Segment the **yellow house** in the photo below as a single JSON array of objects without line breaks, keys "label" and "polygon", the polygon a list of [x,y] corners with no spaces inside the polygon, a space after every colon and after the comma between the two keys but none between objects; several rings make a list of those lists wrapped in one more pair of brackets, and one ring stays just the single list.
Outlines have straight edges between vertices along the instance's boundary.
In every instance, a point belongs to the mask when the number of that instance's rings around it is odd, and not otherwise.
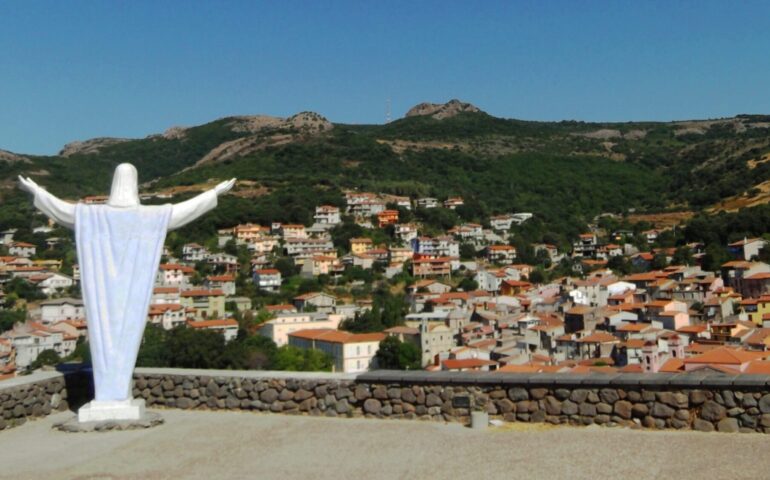
[{"label": "yellow house", "polygon": [[373,248],[373,241],[368,238],[350,238],[351,252],[353,254],[360,254],[364,253]]},{"label": "yellow house", "polygon": [[180,302],[183,307],[188,308],[193,308],[195,311],[195,319],[199,320],[206,319],[214,319],[218,318],[225,313],[225,295],[223,291],[215,289],[216,290],[191,290],[185,291],[180,294]]},{"label": "yellow house", "polygon": [[763,326],[763,319],[770,321],[770,295],[762,295],[759,299],[753,298],[748,298],[741,301],[741,310],[748,316],[748,320],[758,325]]}]

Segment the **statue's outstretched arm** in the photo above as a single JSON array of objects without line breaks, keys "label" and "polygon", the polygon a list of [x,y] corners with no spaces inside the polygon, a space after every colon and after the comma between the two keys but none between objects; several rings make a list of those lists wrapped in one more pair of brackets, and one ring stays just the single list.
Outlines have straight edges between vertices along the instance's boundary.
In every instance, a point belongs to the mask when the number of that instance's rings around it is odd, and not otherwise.
[{"label": "statue's outstretched arm", "polygon": [[168,229],[171,230],[179,228],[187,224],[216,207],[217,203],[217,196],[229,191],[234,185],[236,178],[220,183],[215,187],[189,200],[173,205],[171,216],[169,223]]},{"label": "statue's outstretched arm", "polygon": [[75,221],[75,204],[64,201],[54,196],[38,185],[31,179],[19,176],[20,185],[22,189],[26,190],[34,195],[34,205],[37,208],[57,223],[67,228],[74,229]]}]

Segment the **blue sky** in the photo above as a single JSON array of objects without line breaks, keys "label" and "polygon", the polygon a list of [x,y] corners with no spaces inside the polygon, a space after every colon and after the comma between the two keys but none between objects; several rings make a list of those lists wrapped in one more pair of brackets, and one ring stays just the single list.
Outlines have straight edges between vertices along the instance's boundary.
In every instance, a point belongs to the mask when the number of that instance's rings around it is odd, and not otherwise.
[{"label": "blue sky", "polygon": [[415,103],[461,98],[496,116],[538,120],[665,120],[729,116],[740,113],[770,113],[770,2],[650,1],[425,1],[160,1],[17,1],[0,2],[0,148],[23,153],[52,154],[66,142],[101,136],[142,137],[176,125],[195,125],[228,115],[260,113],[285,116],[304,110],[315,111],[338,123],[383,123],[387,98],[392,100],[393,118],[399,118]]}]

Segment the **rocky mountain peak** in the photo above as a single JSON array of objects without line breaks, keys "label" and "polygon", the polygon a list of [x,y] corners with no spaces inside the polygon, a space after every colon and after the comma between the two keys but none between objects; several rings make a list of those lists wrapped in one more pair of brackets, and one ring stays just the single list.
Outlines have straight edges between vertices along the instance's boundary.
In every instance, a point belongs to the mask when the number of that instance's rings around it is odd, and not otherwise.
[{"label": "rocky mountain peak", "polygon": [[453,99],[443,104],[425,103],[421,103],[413,107],[406,113],[406,117],[421,116],[429,116],[439,120],[453,117],[460,113],[467,112],[475,113],[482,112],[479,108],[472,104],[461,101],[457,99]]}]

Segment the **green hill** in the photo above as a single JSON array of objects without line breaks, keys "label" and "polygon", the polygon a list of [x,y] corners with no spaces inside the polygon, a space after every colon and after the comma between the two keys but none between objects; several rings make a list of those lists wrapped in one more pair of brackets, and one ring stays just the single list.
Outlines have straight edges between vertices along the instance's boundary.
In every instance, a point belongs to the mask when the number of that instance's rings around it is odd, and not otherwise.
[{"label": "green hill", "polygon": [[284,120],[267,117],[230,117],[192,128],[136,140],[99,142],[52,157],[0,155],[0,227],[29,227],[31,205],[13,185],[17,174],[30,175],[54,193],[69,198],[108,192],[113,166],[127,161],[136,165],[147,190],[168,189],[234,177],[244,181],[206,221],[193,228],[200,232],[241,221],[286,221],[310,223],[314,206],[321,203],[341,204],[342,190],[354,188],[410,196],[464,196],[467,205],[458,212],[461,219],[483,221],[492,214],[514,211],[531,211],[543,224],[543,231],[564,239],[574,236],[598,213],[650,212],[705,209],[728,197],[756,195],[763,182],[770,180],[770,117],[743,115],[726,119],[664,123],[644,122],[615,123],[537,122],[496,118],[482,112],[460,111],[439,119],[429,115],[414,115],[383,125],[332,125],[316,114],[305,113]]}]

